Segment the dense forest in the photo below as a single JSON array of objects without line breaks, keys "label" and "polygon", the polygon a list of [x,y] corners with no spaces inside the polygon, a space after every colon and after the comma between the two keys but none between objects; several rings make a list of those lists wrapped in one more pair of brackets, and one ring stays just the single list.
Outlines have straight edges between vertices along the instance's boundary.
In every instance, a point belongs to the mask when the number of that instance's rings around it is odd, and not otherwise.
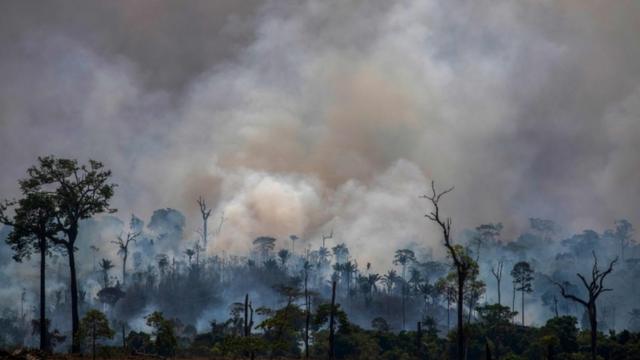
[{"label": "dense forest", "polygon": [[157,209],[147,223],[134,215],[122,220],[109,205],[118,190],[101,162],[42,157],[19,183],[22,197],[4,202],[0,214],[4,243],[0,249],[3,267],[38,269],[38,284],[27,284],[2,272],[2,280],[15,299],[4,307],[0,319],[0,346],[7,349],[30,347],[46,352],[92,352],[108,356],[125,352],[166,356],[203,356],[368,359],[456,358],[477,359],[633,359],[640,355],[640,312],[637,280],[640,270],[640,247],[634,240],[633,225],[622,218],[602,233],[587,229],[570,236],[553,220],[530,218],[528,231],[509,239],[502,235],[502,223],[479,224],[475,229],[453,230],[452,214],[445,213],[447,195],[453,188],[440,192],[432,182],[429,193],[423,194],[425,221],[441,231],[442,258],[426,247],[402,248],[389,255],[387,264],[360,264],[338,229],[329,229],[317,239],[303,239],[294,234],[282,240],[265,234],[252,239],[236,239],[250,243],[252,250],[248,254],[206,253],[207,246],[224,225],[224,214],[214,214],[205,198],[194,199],[202,226],[194,238],[185,232],[185,216],[176,209]]}]

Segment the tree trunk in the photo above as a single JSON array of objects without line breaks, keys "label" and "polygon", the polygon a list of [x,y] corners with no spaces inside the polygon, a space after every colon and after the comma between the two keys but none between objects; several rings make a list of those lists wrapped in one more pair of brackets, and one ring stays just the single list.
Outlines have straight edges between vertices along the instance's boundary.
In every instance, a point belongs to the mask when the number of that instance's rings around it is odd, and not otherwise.
[{"label": "tree trunk", "polygon": [[406,286],[405,274],[406,272],[406,265],[403,265],[402,274],[403,272],[402,279],[403,279],[402,286],[402,295],[401,299],[402,311],[402,330],[405,330],[406,326],[405,327],[406,321],[405,306]]},{"label": "tree trunk", "polygon": [[329,324],[329,359],[334,360],[335,356],[334,343],[334,324],[335,308],[336,286],[335,280],[332,284],[332,293],[331,304]]},{"label": "tree trunk", "polygon": [[497,287],[498,295],[498,304],[501,305],[501,291],[500,282],[502,281],[498,280],[497,281],[497,285],[498,289]]},{"label": "tree trunk", "polygon": [[73,242],[70,241],[69,245],[67,246],[67,250],[69,259],[70,273],[71,306],[72,314],[72,345],[71,352],[75,354],[80,352],[80,345],[78,337],[79,325],[78,302],[78,292],[77,283],[75,262],[74,251],[74,247]]},{"label": "tree trunk", "polygon": [[465,279],[458,269],[458,286],[457,293],[458,291],[457,310],[457,323],[458,327],[457,332],[457,356],[459,360],[462,360],[464,357],[464,352],[463,315],[464,283]]},{"label": "tree trunk", "polygon": [[126,249],[123,254],[122,274],[122,284],[123,288],[124,288],[126,280],[126,264],[127,260],[128,252]]},{"label": "tree trunk", "polygon": [[590,329],[591,351],[591,356],[592,360],[596,360],[597,354],[597,314],[596,307],[595,303],[590,303],[588,308],[588,312],[590,324]]},{"label": "tree trunk", "polygon": [[244,310],[244,337],[248,337],[249,335],[248,310],[249,295],[247,294],[245,295]]},{"label": "tree trunk", "polygon": [[[512,305],[511,310],[514,311],[515,311],[515,307],[516,291],[515,283],[514,282],[513,290]],[[512,316],[511,322],[514,323],[514,316]]]},{"label": "tree trunk", "polygon": [[45,280],[46,274],[46,239],[41,239],[40,242],[40,308],[39,317],[40,315],[40,351],[48,351],[48,344],[47,339],[48,329],[46,321],[46,305]]},{"label": "tree trunk", "polygon": [[207,230],[208,224],[208,220],[207,218],[203,218],[203,239],[205,251],[206,251],[207,247],[207,234],[208,228]]},{"label": "tree trunk", "polygon": [[524,306],[524,297],[525,295],[524,288],[521,292],[521,300],[522,318],[522,326],[525,326],[525,321]]}]

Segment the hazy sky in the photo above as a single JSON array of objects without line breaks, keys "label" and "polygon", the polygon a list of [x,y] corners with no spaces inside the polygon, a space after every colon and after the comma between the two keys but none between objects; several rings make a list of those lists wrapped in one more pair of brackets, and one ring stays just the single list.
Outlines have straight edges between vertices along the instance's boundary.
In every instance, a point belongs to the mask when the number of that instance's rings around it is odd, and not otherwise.
[{"label": "hazy sky", "polygon": [[509,233],[521,228],[531,216],[556,219],[570,230],[609,228],[618,217],[640,222],[640,1],[559,1],[231,1],[3,1],[0,8],[0,194],[7,198],[16,195],[16,182],[39,155],[49,154],[105,161],[119,185],[114,202],[124,220],[132,210],[147,219],[153,209],[172,206],[186,213],[190,228],[198,227],[195,199],[202,193],[227,219],[222,232],[208,251],[245,249],[255,235],[269,234],[282,238],[295,233],[318,246],[320,233],[334,227],[337,241],[345,241],[364,261],[388,260],[389,252],[410,243],[435,244],[440,240],[435,229],[422,218],[427,204],[419,198],[433,178],[440,185],[457,187],[444,206],[458,230],[485,222],[504,222]]}]

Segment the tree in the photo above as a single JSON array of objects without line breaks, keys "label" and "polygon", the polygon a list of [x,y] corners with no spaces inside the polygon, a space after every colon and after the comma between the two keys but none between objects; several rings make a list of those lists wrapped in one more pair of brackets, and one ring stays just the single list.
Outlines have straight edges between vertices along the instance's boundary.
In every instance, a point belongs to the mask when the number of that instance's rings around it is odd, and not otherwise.
[{"label": "tree", "polygon": [[[441,192],[437,192],[435,186],[435,182],[432,181],[431,186],[432,193],[421,197],[430,200],[433,210],[424,216],[436,224],[441,228],[443,236],[444,244],[453,263],[457,277],[457,299],[464,299],[464,289],[465,283],[473,266],[473,261],[470,257],[460,254],[462,248],[454,246],[451,239],[452,220],[449,218],[442,219],[440,212],[440,201],[442,197],[453,190],[453,187]],[[464,347],[463,308],[463,301],[457,301],[457,358],[461,360],[464,358]]]},{"label": "tree", "polygon": [[612,291],[612,289],[604,287],[604,280],[613,270],[614,265],[618,259],[617,257],[610,262],[607,268],[603,271],[599,270],[597,258],[594,250],[592,253],[594,260],[591,277],[589,281],[580,273],[577,274],[587,291],[587,299],[580,298],[568,291],[568,285],[565,283],[561,283],[551,280],[555,285],[559,287],[562,296],[584,306],[588,314],[590,326],[591,354],[592,360],[596,360],[597,348],[597,312],[596,301],[601,294],[605,292]]},{"label": "tree", "polygon": [[393,263],[396,265],[401,265],[402,269],[402,277],[403,281],[402,294],[402,322],[403,330],[405,329],[406,317],[405,309],[406,293],[406,267],[408,263],[415,262],[416,259],[413,251],[409,249],[400,249],[396,251]]},{"label": "tree", "polygon": [[[17,201],[0,204],[0,222],[12,228],[6,240],[15,253],[13,257],[19,263],[25,258],[29,258],[34,253],[39,253],[40,257],[40,303],[39,316],[40,350],[45,351],[49,349],[46,313],[46,258],[50,253],[51,243],[48,242],[48,238],[55,238],[59,228],[55,222],[55,204],[53,198],[45,192],[33,192],[23,189],[24,197]],[[7,215],[7,209],[13,208],[14,214],[12,218]]]},{"label": "tree", "polygon": [[185,250],[184,253],[187,256],[188,260],[189,266],[191,266],[193,256],[196,255],[196,251],[190,248],[189,248]]},{"label": "tree", "polygon": [[129,230],[125,236],[121,233],[116,240],[111,242],[118,246],[118,252],[122,257],[122,283],[124,287],[126,280],[126,265],[129,252],[129,246],[131,242],[136,242],[136,240],[141,233],[140,231],[135,231],[135,223],[136,219],[133,214],[130,221]]},{"label": "tree", "polygon": [[472,240],[475,242],[476,248],[476,256],[475,261],[478,262],[480,255],[480,250],[482,246],[488,243],[495,243],[499,237],[503,227],[502,223],[498,223],[494,224],[491,223],[487,224],[483,224],[476,227],[476,234]]},{"label": "tree", "polygon": [[201,215],[203,222],[203,230],[202,234],[204,247],[206,249],[208,244],[207,240],[208,232],[208,219],[211,215],[212,209],[208,208],[207,207],[206,202],[203,197],[199,197],[197,201],[201,214]]},{"label": "tree", "polygon": [[95,360],[96,348],[96,340],[102,338],[112,339],[115,334],[114,330],[111,329],[105,314],[95,309],[90,309],[84,316],[81,321],[80,328],[80,337],[85,340],[88,336],[91,339],[93,360]]},{"label": "tree", "polygon": [[626,247],[628,247],[632,240],[633,231],[634,231],[633,227],[628,220],[623,219],[615,221],[616,228],[614,234],[620,243],[620,257],[623,262],[624,260],[624,254]]},{"label": "tree", "polygon": [[340,243],[333,247],[332,250],[336,259],[336,263],[341,263],[346,262],[349,257],[349,251],[347,247],[344,243]]},{"label": "tree", "polygon": [[260,236],[253,240],[253,244],[256,248],[260,255],[263,262],[269,258],[270,253],[275,247],[276,238],[265,236]]},{"label": "tree", "polygon": [[296,235],[290,235],[289,237],[291,241],[292,245],[292,248],[291,253],[294,254],[295,254],[295,242],[300,238]]},{"label": "tree", "polygon": [[278,253],[278,258],[280,259],[281,263],[281,265],[283,268],[284,269],[287,262],[291,255],[291,253],[286,249],[281,249]]},{"label": "tree", "polygon": [[175,334],[174,326],[173,322],[164,318],[162,312],[156,311],[146,317],[146,324],[154,329],[155,343],[155,349],[158,355],[165,356],[174,356],[177,345],[177,340]]},{"label": "tree", "polygon": [[[39,164],[28,169],[29,178],[23,181],[24,190],[31,192],[50,191],[56,206],[56,223],[65,238],[52,237],[48,238],[57,245],[64,247],[69,260],[72,322],[72,333],[76,335],[79,330],[78,299],[78,291],[76,270],[75,253],[80,221],[100,213],[116,211],[109,207],[109,202],[114,192],[115,184],[109,183],[111,171],[104,169],[103,163],[93,160],[89,160],[88,164],[79,165],[77,160],[49,156],[38,158]],[[77,353],[81,350],[76,336],[72,336],[72,353]]]},{"label": "tree", "polygon": [[500,260],[499,260],[496,266],[492,266],[491,271],[493,276],[495,277],[497,284],[498,304],[501,305],[501,287],[502,273],[504,264],[504,260],[502,259]]},{"label": "tree", "polygon": [[109,286],[110,282],[109,281],[109,271],[114,267],[113,263],[109,260],[104,258],[100,261],[99,266],[103,274],[103,278],[104,288],[110,287]]},{"label": "tree", "polygon": [[159,254],[157,255],[156,256],[156,260],[158,263],[158,267],[160,270],[161,275],[164,276],[166,273],[167,269],[169,266],[169,260],[166,254]]},{"label": "tree", "polygon": [[521,292],[522,315],[522,325],[525,326],[524,305],[524,293],[531,293],[533,290],[532,286],[533,274],[533,270],[528,262],[524,261],[520,261],[514,265],[511,274],[515,286],[514,289]]}]

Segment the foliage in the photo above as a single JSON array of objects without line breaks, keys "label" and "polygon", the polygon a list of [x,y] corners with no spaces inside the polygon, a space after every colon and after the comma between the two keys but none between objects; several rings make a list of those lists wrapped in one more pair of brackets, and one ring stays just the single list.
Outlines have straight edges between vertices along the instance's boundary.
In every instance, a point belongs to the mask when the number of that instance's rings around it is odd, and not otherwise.
[{"label": "foliage", "polygon": [[156,354],[163,356],[174,356],[177,348],[177,340],[174,329],[174,325],[171,321],[164,318],[161,312],[156,311],[146,317],[146,324],[154,329],[153,335],[155,336],[154,347]]}]

